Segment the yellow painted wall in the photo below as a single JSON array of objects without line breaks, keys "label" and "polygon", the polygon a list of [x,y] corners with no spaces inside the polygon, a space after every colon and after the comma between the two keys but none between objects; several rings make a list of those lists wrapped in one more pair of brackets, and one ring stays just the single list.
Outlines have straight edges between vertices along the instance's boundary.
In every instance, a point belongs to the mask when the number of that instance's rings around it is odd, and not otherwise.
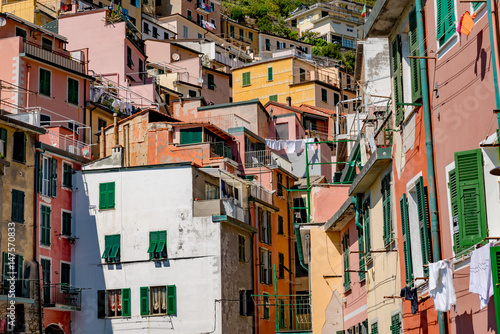
[{"label": "yellow painted wall", "polygon": [[0,3],[0,12],[6,13],[8,12],[30,22],[34,23],[35,19],[35,14],[36,0],[26,0],[22,1],[18,1],[6,4]]},{"label": "yellow painted wall", "polygon": [[[383,252],[372,254],[373,264],[367,266],[368,272],[366,281],[367,299],[367,308],[368,318],[370,326],[377,319],[379,333],[390,333],[391,315],[399,312],[402,320],[402,299],[385,299],[384,296],[399,296],[401,288],[400,264],[398,252]],[[371,208],[370,217],[371,229],[371,250],[384,250],[383,231],[383,210],[381,190],[381,180],[391,168],[380,174],[371,187],[369,192]],[[392,207],[393,226],[394,236],[397,236],[396,209]],[[393,186],[390,193],[394,194]]]},{"label": "yellow painted wall", "polygon": [[[98,120],[99,118],[107,122],[107,126],[112,125],[114,121],[113,116],[110,112],[104,110],[98,107],[88,106],[86,109],[86,126],[90,126],[91,128],[90,130],[92,134],[92,144],[96,144],[92,146],[92,155],[94,159],[99,158],[99,147],[98,143],[99,137],[95,134],[102,129],[98,129]],[[120,117],[117,119],[119,120],[122,118]],[[87,135],[88,137],[88,131],[86,131]]]},{"label": "yellow painted wall", "polygon": [[313,333],[334,333],[338,330],[342,330],[343,326],[343,315],[341,302],[343,295],[343,285],[342,278],[325,278],[324,276],[342,275],[342,257],[340,253],[340,232],[326,232],[323,226],[311,226],[310,231],[311,259],[309,265],[310,284],[312,299],[312,325]]}]

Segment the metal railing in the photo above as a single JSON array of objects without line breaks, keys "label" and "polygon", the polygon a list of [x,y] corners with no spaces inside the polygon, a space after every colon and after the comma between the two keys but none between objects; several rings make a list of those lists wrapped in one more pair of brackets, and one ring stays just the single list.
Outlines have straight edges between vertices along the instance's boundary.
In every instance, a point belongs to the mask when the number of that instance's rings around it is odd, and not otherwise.
[{"label": "metal railing", "polygon": [[243,62],[239,61],[240,60],[231,59],[221,54],[216,53],[215,56],[215,60],[218,62],[228,66],[232,68],[233,67],[235,67],[243,65]]},{"label": "metal railing", "polygon": [[61,305],[74,308],[80,310],[81,308],[81,288],[74,287],[66,284],[45,284],[43,287],[43,301],[44,307],[47,307]]},{"label": "metal railing", "polygon": [[312,331],[311,309],[310,304],[310,295],[293,295],[291,296],[277,296],[275,301],[276,309],[276,323],[277,333],[281,332],[300,331]]},{"label": "metal railing", "polygon": [[245,217],[243,208],[235,204],[235,199],[222,199],[221,201],[223,214],[224,214],[228,216],[239,220],[243,222],[245,222]]},{"label": "metal railing", "polygon": [[39,46],[25,42],[23,44],[23,52],[29,55],[46,61],[51,63],[80,73],[85,74],[85,69],[84,62],[71,59],[69,55],[66,55],[45,49]]},{"label": "metal railing", "polygon": [[46,143],[48,143],[52,146],[63,150],[76,155],[89,159],[91,159],[91,145],[85,143],[75,139],[74,135],[64,135],[50,129],[46,129],[47,133],[41,136],[41,140]]},{"label": "metal railing", "polygon": [[206,4],[202,1],[198,1],[197,8],[201,9],[207,12],[211,12],[212,10],[211,6]]},{"label": "metal railing", "polygon": [[226,115],[210,116],[191,119],[186,122],[207,122],[218,127],[223,130],[227,130],[231,128],[244,127],[250,130],[250,122],[247,121],[239,116],[235,114],[228,114]]},{"label": "metal railing", "polygon": [[213,142],[211,143],[210,144],[210,155],[212,158],[217,157],[222,157],[231,159],[235,160],[234,159],[231,148],[224,142]]},{"label": "metal railing", "polygon": [[317,80],[334,86],[338,87],[340,83],[338,76],[333,73],[329,73],[325,71],[308,71],[300,73],[295,73],[293,76],[293,83],[295,84],[310,81]]},{"label": "metal railing", "polygon": [[38,282],[34,280],[14,278],[12,280],[11,277],[3,274],[3,279],[1,288],[0,293],[2,295],[14,296],[20,298],[34,299],[36,289]]},{"label": "metal railing", "polygon": [[245,152],[245,168],[256,168],[266,166],[270,166],[281,167],[291,173],[291,163],[279,155],[275,153],[270,150],[261,150],[259,151],[255,151]]},{"label": "metal railing", "polygon": [[252,197],[259,199],[267,203],[272,204],[272,193],[258,184],[252,184],[250,188],[250,193]]}]

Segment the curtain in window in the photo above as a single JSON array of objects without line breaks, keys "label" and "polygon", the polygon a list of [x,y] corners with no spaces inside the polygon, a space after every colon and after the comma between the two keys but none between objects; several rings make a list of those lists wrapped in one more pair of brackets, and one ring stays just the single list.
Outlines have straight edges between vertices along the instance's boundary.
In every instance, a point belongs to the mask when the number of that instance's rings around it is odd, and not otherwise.
[{"label": "curtain in window", "polygon": [[115,292],[109,292],[109,300],[110,310],[113,312],[115,312],[116,308],[115,297]]}]

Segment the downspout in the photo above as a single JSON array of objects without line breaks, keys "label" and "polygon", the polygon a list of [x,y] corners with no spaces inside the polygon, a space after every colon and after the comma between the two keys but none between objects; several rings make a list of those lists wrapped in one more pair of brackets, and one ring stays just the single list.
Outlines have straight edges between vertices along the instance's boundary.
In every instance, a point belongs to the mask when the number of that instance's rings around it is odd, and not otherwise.
[{"label": "downspout", "polygon": [[36,152],[35,157],[35,190],[34,194],[33,217],[34,240],[35,240],[33,247],[33,259],[37,267],[36,274],[36,280],[38,283],[38,303],[39,319],[40,333],[43,333],[43,318],[41,298],[42,290],[42,282],[40,279],[40,265],[37,259],[37,248],[38,244],[37,240],[37,206],[38,208],[37,202],[39,187],[38,179],[39,179],[38,170],[39,172],[40,153],[46,152],[42,148],[42,152]]},{"label": "downspout", "polygon": [[360,211],[361,195],[359,194],[354,197],[355,203],[355,224],[357,228],[361,231],[363,230],[363,225],[361,225],[360,220]]},{"label": "downspout", "polygon": [[[85,104],[87,99],[86,92],[87,83],[87,79],[84,79],[84,83],[83,96],[84,97],[83,102],[83,124],[86,124],[86,108]],[[86,132],[84,129],[83,134],[83,141],[85,144],[86,140]],[[90,123],[90,133],[92,132],[91,127],[92,129],[92,123]]]},{"label": "downspout", "polygon": [[[420,66],[422,93],[423,110],[425,133],[426,154],[428,174],[429,206],[430,214],[432,239],[433,255],[434,261],[438,261],[441,259],[440,246],[440,235],[438,217],[438,211],[436,199],[436,189],[434,163],[434,158],[432,134],[431,123],[431,117],[427,70],[426,59],[420,58],[419,62]],[[417,22],[417,32],[419,48],[419,57],[425,56],[424,26],[423,15],[423,10],[421,0],[415,0]],[[440,334],[446,334],[446,329],[443,312],[438,312],[438,326]]]},{"label": "downspout", "polygon": [[[495,43],[494,24],[496,28],[498,23],[497,19],[498,19],[496,11],[495,12],[495,23],[493,20],[493,13],[494,9],[493,7],[492,0],[487,0],[486,3],[487,3],[488,21],[490,39],[493,70],[494,83],[495,91],[495,95],[496,109],[499,110],[500,108],[500,97],[498,81],[497,67],[497,63],[498,59],[495,51],[497,44]],[[500,113],[497,113],[497,120],[498,124],[497,135],[497,142],[500,143]],[[499,162],[500,160],[500,147],[498,150]]]}]

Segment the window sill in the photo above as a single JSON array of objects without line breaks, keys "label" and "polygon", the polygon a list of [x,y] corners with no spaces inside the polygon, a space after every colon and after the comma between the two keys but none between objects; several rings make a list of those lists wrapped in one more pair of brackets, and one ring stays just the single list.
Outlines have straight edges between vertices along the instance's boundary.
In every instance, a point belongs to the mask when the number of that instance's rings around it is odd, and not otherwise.
[{"label": "window sill", "polygon": [[73,191],[72,185],[71,187],[64,185],[63,184],[61,188],[68,191]]},{"label": "window sill", "polygon": [[19,164],[26,165],[26,162],[21,161],[17,160],[15,160],[13,159],[12,161]]},{"label": "window sill", "polygon": [[250,84],[248,85],[242,85],[242,87],[248,87],[252,85]]},{"label": "window sill", "polygon": [[[459,39],[458,32],[455,32],[454,34],[449,37],[447,41],[442,44],[444,45],[439,46],[436,52],[438,56],[438,60],[444,56],[453,46],[459,42]],[[439,44],[439,40],[435,43]]]},{"label": "window sill", "polygon": [[23,221],[19,221],[11,220],[12,223],[20,224],[24,224],[25,222]]},{"label": "window sill", "polygon": [[116,208],[114,207],[112,208],[99,208],[99,211],[102,211],[113,210]]},{"label": "window sill", "polygon": [[155,314],[141,315],[141,317],[149,318],[150,317],[169,317],[174,316],[174,314],[170,314],[164,313],[166,314]]}]

